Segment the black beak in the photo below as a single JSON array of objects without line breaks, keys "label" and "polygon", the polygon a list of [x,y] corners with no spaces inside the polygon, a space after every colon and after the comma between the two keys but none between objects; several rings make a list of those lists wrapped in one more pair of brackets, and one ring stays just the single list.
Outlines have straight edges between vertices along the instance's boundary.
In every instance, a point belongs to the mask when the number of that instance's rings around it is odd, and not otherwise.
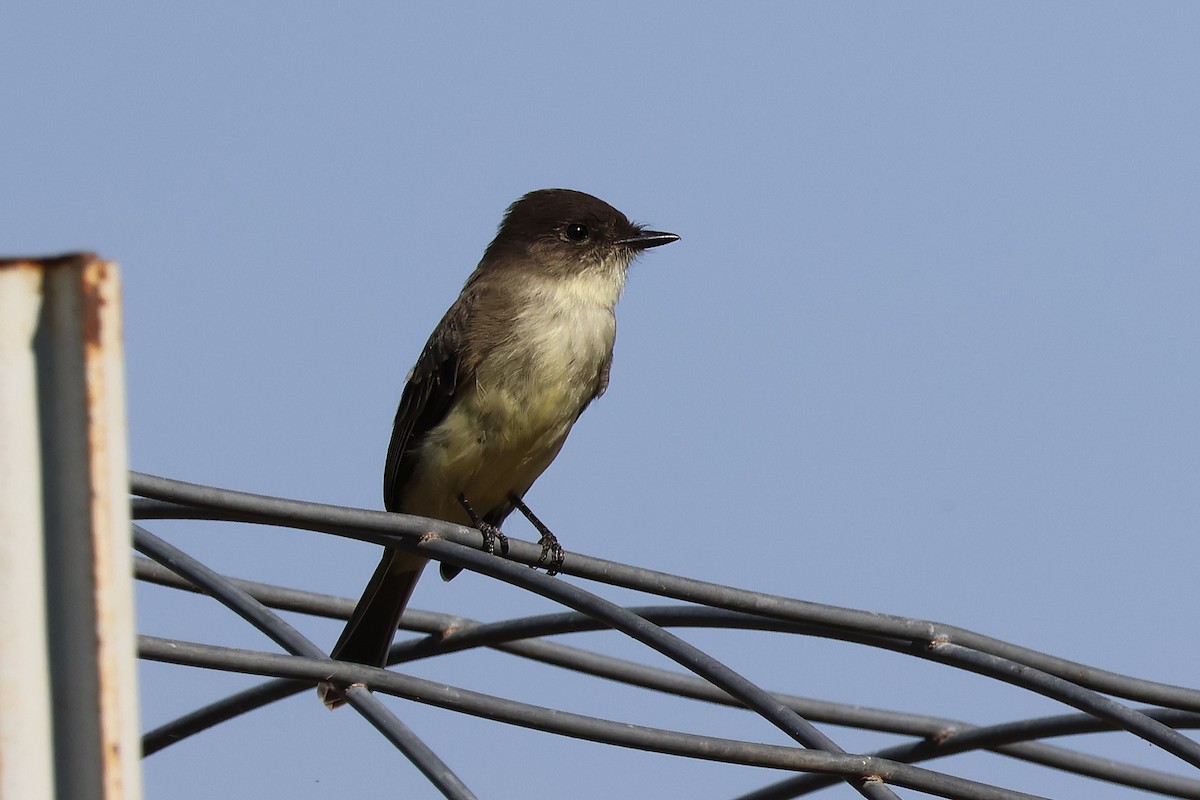
[{"label": "black beak", "polygon": [[634,250],[638,251],[671,243],[681,239],[678,235],[666,232],[647,230],[642,230],[631,236],[616,240],[617,244],[624,245]]}]

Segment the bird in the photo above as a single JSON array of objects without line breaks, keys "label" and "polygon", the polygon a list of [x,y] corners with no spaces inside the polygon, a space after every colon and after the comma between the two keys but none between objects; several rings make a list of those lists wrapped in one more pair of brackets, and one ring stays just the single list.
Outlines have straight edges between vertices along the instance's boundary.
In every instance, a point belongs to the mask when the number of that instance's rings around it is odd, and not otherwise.
[{"label": "bird", "polygon": [[[522,497],[556,457],[578,418],[608,388],[616,330],[615,307],[624,287],[629,265],[642,251],[679,240],[676,234],[647,229],[597,197],[567,188],[530,191],[510,205],[477,267],[428,339],[408,377],[400,398],[385,462],[383,493],[386,510],[474,526],[483,533],[485,549],[508,548],[499,525],[518,508],[541,534],[542,562],[553,575],[565,557],[554,535],[525,504]],[[399,621],[428,559],[404,549],[387,548],[331,653],[332,659],[383,667]],[[331,709],[345,702],[341,688],[323,683],[320,696]],[[458,570],[443,563],[441,576],[448,581]]]}]

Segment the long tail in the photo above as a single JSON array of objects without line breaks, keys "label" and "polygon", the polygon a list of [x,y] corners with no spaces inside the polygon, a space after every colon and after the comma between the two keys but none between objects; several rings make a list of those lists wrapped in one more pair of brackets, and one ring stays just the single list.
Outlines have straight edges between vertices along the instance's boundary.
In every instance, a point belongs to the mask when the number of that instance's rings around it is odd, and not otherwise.
[{"label": "long tail", "polygon": [[[428,560],[404,551],[387,549],[364,591],[346,626],[331,653],[332,659],[385,667],[387,654],[397,629],[400,617]],[[342,691],[328,682],[318,686],[318,694],[327,707],[334,709],[345,703]]]}]

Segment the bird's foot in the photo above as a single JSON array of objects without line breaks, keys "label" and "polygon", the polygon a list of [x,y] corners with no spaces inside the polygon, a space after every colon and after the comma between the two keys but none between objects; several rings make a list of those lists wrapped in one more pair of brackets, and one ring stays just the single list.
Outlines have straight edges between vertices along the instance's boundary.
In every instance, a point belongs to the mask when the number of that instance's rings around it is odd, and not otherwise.
[{"label": "bird's foot", "polygon": [[537,564],[531,566],[535,569],[546,566],[548,576],[556,576],[565,559],[565,551],[559,543],[556,536],[547,529],[540,538],[541,552]]},{"label": "bird's foot", "polygon": [[508,537],[496,526],[483,520],[472,507],[464,494],[459,494],[458,500],[470,518],[473,526],[480,532],[483,538],[483,549],[490,554],[495,554],[497,543],[502,554],[507,554],[509,549]]},{"label": "bird's foot", "polygon": [[509,500],[530,522],[540,534],[539,543],[542,549],[537,563],[530,566],[535,569],[545,566],[549,577],[557,574],[565,560],[565,551],[559,543],[557,538],[549,528],[537,518],[521,498],[514,494],[509,494]]},{"label": "bird's foot", "polygon": [[479,530],[483,537],[483,549],[490,554],[495,554],[497,543],[502,554],[507,554],[509,549],[508,537],[497,527],[481,520],[475,527]]}]

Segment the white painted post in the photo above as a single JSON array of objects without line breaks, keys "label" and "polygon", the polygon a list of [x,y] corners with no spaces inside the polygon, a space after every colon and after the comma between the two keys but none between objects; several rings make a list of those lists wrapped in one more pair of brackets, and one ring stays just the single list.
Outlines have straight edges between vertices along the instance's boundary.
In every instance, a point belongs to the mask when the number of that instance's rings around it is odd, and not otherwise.
[{"label": "white painted post", "polygon": [[[9,605],[6,595],[0,619],[0,679],[0,748],[5,747],[10,726],[31,741],[22,745],[21,759],[0,750],[0,794],[4,797],[55,797],[74,800],[137,800],[141,796],[124,391],[124,374],[119,277],[116,266],[88,253],[45,259],[0,261],[0,279],[5,285],[0,324],[4,407],[0,412],[1,505],[14,508],[13,528],[3,511],[5,548],[17,550],[24,561],[11,567],[37,588],[24,587],[20,605]],[[45,780],[46,762],[53,763],[53,792],[6,791],[10,781]],[[45,746],[46,734],[29,735],[29,731],[49,730],[49,754],[32,757],[28,751]],[[22,578],[0,564],[0,582]],[[8,441],[19,442],[20,452],[9,454]],[[15,698],[32,687],[37,697]],[[7,539],[39,539],[16,546]],[[13,608],[32,609],[32,614],[12,614]],[[10,635],[22,648],[8,647]]]},{"label": "white painted post", "polygon": [[54,796],[50,717],[51,710],[44,575],[41,469],[37,418],[37,366],[32,344],[38,323],[43,273],[36,265],[18,262],[0,265],[0,610],[0,732],[0,798],[49,798]]}]

